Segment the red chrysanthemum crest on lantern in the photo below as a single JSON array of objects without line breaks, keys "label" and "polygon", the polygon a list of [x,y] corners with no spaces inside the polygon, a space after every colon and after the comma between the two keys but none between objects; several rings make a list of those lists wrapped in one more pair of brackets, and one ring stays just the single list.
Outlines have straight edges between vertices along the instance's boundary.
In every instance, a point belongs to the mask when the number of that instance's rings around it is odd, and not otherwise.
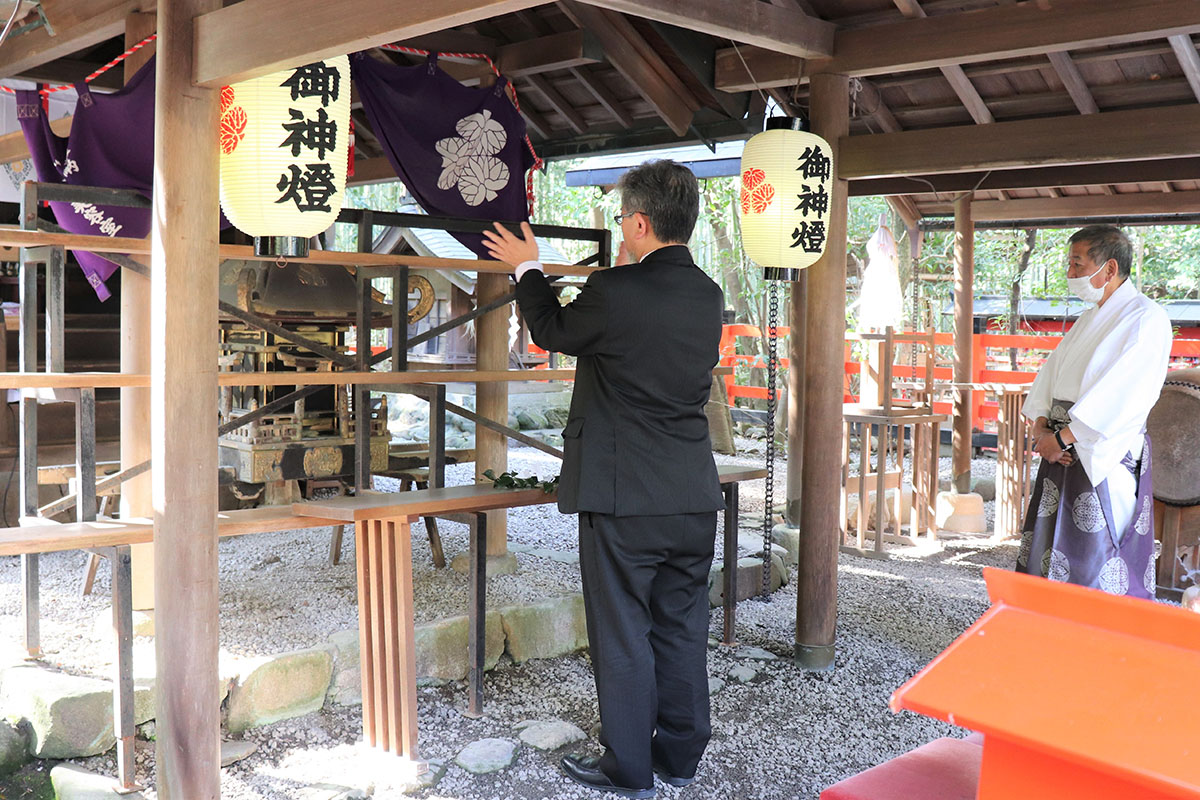
[{"label": "red chrysanthemum crest on lantern", "polygon": [[229,85],[221,88],[220,97],[220,146],[223,153],[227,155],[233,152],[245,134],[247,123],[247,116],[242,106],[232,106],[235,96],[234,89]]},{"label": "red chrysanthemum crest on lantern", "polygon": [[763,170],[754,168],[743,171],[741,193],[741,205],[743,214],[748,213],[762,213],[769,206],[775,195],[774,187],[770,184],[765,182],[765,174]]}]

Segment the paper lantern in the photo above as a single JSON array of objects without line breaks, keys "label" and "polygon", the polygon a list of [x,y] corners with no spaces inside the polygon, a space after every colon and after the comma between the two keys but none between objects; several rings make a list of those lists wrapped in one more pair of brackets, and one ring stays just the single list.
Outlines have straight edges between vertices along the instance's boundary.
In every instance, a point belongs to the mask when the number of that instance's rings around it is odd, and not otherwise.
[{"label": "paper lantern", "polygon": [[233,226],[254,237],[257,255],[302,256],[307,254],[307,239],[329,229],[340,211],[345,188],[350,130],[350,72],[348,56],[339,56],[221,88],[220,104],[220,198],[222,210]]},{"label": "paper lantern", "polygon": [[797,281],[800,270],[813,264],[825,252],[834,168],[832,148],[824,139],[803,129],[807,123],[797,118],[777,117],[769,119],[765,131],[752,137],[745,145],[741,163],[742,176],[740,214],[743,249],[748,257],[763,267],[766,279]]}]

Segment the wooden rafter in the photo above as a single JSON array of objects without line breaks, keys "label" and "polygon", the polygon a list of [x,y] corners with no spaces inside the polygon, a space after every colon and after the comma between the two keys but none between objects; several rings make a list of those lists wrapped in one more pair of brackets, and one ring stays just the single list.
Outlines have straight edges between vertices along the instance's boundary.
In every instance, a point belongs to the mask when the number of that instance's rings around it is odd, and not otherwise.
[{"label": "wooden rafter", "polygon": [[839,171],[849,179],[1052,165],[1183,157],[1194,154],[1196,141],[1200,141],[1200,105],[1107,112],[1097,115],[1013,121],[978,127],[967,137],[958,129],[913,130],[894,133],[847,137],[839,143]]},{"label": "wooden rafter", "polygon": [[1068,93],[1081,114],[1095,114],[1100,112],[1094,96],[1082,76],[1077,66],[1067,51],[1051,51],[1047,56],[1059,78],[1063,83]]},{"label": "wooden rafter", "polygon": [[[989,124],[995,121],[991,112],[960,64],[950,64],[940,67],[942,74],[977,124]],[[892,0],[904,16],[910,19],[922,19],[928,16],[918,0]]]},{"label": "wooden rafter", "polygon": [[57,59],[69,56],[79,51],[123,35],[126,17],[131,13],[154,9],[155,3],[142,0],[126,0],[120,3],[109,0],[87,0],[62,7],[71,12],[61,17],[65,24],[55,28],[54,36],[43,26],[24,34],[10,37],[0,49],[0,77],[13,77]]},{"label": "wooden rafter", "polygon": [[621,101],[604,83],[596,78],[587,67],[571,68],[571,73],[624,128],[631,128],[635,120]]},{"label": "wooden rafter", "polygon": [[1190,35],[1181,34],[1169,37],[1169,41],[1187,80],[1196,98],[1200,101],[1200,56]]},{"label": "wooden rafter", "polygon": [[835,26],[805,13],[797,7],[788,8],[752,0],[582,0],[588,4],[676,26],[802,58],[825,58],[831,56]]},{"label": "wooden rafter", "polygon": [[[595,38],[585,31],[575,30],[502,45],[494,49],[492,54],[499,69],[509,78],[518,78],[603,62],[603,49]],[[440,64],[450,74],[465,85],[475,85],[485,78],[489,78],[494,74],[485,62],[475,60],[460,64],[445,63],[443,59]]]},{"label": "wooden rafter", "polygon": [[637,90],[667,124],[676,135],[685,136],[699,103],[678,77],[620,14],[569,0],[564,0],[559,5],[575,24],[590,31],[599,39],[610,62]]},{"label": "wooden rafter", "polygon": [[717,52],[715,88],[725,91],[741,91],[756,84],[763,87],[793,85],[798,75],[827,72],[860,77],[1043,54],[1046,50],[1071,50],[1132,42],[1200,31],[1200,4],[1190,0],[1126,0],[1120,3],[1105,3],[1094,0],[1056,0],[1052,3],[1027,2],[909,20],[868,28],[839,30],[835,35],[832,59],[803,62],[797,58],[750,47],[740,48],[753,79],[732,49]]},{"label": "wooden rafter", "polygon": [[542,75],[530,75],[527,79],[530,85],[543,96],[555,111],[559,113],[575,132],[582,135],[587,129],[587,123],[579,112],[553,87],[548,79]]},{"label": "wooden rafter", "polygon": [[213,88],[321,59],[427,34],[539,5],[544,0],[440,0],[436,3],[380,3],[373,0],[341,0],[332,15],[327,0],[246,0],[197,17],[195,25],[195,77],[198,84]]}]

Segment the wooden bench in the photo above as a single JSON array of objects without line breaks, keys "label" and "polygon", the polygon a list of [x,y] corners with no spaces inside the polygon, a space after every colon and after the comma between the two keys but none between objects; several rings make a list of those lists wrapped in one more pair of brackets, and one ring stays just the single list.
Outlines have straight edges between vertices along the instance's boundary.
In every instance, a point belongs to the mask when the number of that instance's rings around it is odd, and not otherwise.
[{"label": "wooden bench", "polygon": [[[136,791],[134,760],[134,710],[132,594],[130,545],[153,542],[153,524],[149,519],[103,520],[59,524],[46,522],[19,527],[0,528],[0,556],[23,556],[71,550],[85,550],[108,558],[112,566],[112,608],[114,636],[117,650],[114,690],[114,732],[117,740],[118,792]],[[334,525],[340,523],[311,516],[297,516],[287,507],[264,507],[220,512],[218,516],[218,530],[221,537]],[[25,571],[24,598],[25,644],[30,657],[39,657],[40,598],[36,567],[31,571]]]},{"label": "wooden bench", "polygon": [[[370,745],[416,761],[417,725],[415,656],[410,525],[419,517],[437,517],[467,522],[470,527],[469,552],[468,663],[468,716],[482,716],[486,626],[486,511],[555,502],[557,495],[537,489],[517,490],[495,489],[486,483],[399,493],[374,493],[293,504],[294,513],[355,524],[362,682],[364,738]],[[725,633],[732,643],[736,580],[739,481],[765,477],[764,468],[719,467],[726,503],[725,526]]]}]

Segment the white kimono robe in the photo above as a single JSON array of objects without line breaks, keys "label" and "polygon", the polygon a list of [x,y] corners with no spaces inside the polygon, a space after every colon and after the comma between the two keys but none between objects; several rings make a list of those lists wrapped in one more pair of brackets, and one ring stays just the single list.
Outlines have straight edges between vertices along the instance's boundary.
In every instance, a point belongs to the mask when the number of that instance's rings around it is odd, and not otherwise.
[{"label": "white kimono robe", "polygon": [[1136,482],[1126,469],[1117,469],[1126,453],[1132,452],[1135,459],[1140,456],[1147,417],[1158,398],[1165,378],[1172,341],[1171,325],[1165,310],[1146,297],[1127,279],[1103,305],[1085,310],[1044,364],[1031,387],[1022,411],[1030,420],[1048,416],[1054,399],[1074,402],[1069,411],[1071,432],[1076,436],[1075,454],[1094,487],[1112,477],[1109,488],[1116,530],[1124,532],[1134,512]]}]

